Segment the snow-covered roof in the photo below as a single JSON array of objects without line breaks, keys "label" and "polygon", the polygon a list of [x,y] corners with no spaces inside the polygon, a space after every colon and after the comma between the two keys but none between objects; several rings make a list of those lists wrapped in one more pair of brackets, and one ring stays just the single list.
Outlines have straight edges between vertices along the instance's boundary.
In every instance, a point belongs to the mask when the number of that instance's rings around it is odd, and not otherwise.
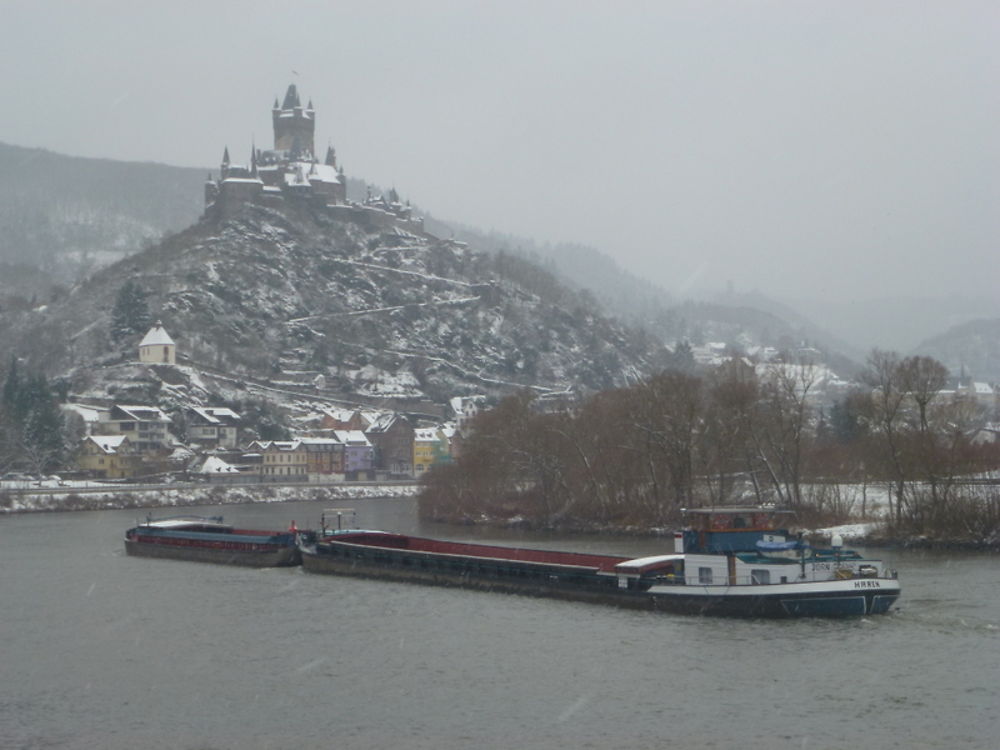
[{"label": "snow-covered roof", "polygon": [[116,405],[111,410],[118,410],[123,413],[129,419],[133,419],[137,421],[146,421],[169,422],[169,418],[160,408],[141,405]]},{"label": "snow-covered roof", "polygon": [[390,412],[379,415],[377,419],[371,423],[366,432],[383,432],[388,431],[397,420],[402,418],[398,414]]},{"label": "snow-covered roof", "polygon": [[207,458],[198,471],[203,474],[236,473],[240,471],[234,466],[215,456],[211,456]]},{"label": "snow-covered roof", "polygon": [[342,441],[336,438],[308,437],[302,437],[297,439],[300,444],[307,446],[313,446],[317,447],[342,445]]},{"label": "snow-covered roof", "polygon": [[123,442],[128,439],[126,435],[89,435],[84,441],[90,441],[97,445],[100,450],[107,454],[115,454],[120,448]]},{"label": "snow-covered roof", "polygon": [[370,446],[371,444],[364,432],[359,430],[334,430],[337,439],[346,445],[355,446]]},{"label": "snow-covered roof", "polygon": [[286,451],[296,451],[300,446],[302,440],[296,439],[289,441],[271,441],[262,447],[265,451],[269,450]]},{"label": "snow-covered roof", "polygon": [[418,428],[414,430],[414,438],[415,442],[440,442],[440,436],[437,428]]},{"label": "snow-covered roof", "polygon": [[340,183],[339,173],[334,167],[316,162],[307,162],[299,161],[289,163],[288,167],[290,171],[286,172],[284,176],[286,184],[302,184],[299,178],[300,174],[303,181],[318,181],[332,183]]},{"label": "snow-covered roof", "polygon": [[355,413],[355,410],[335,407],[327,407],[322,410],[324,414],[336,420],[345,422],[350,420]]},{"label": "snow-covered roof", "polygon": [[208,423],[213,424],[223,424],[238,421],[241,417],[234,411],[225,407],[191,407],[194,412]]},{"label": "snow-covered roof", "polygon": [[171,345],[176,344],[163,327],[161,322],[157,321],[151,329],[146,334],[139,345],[144,346]]}]

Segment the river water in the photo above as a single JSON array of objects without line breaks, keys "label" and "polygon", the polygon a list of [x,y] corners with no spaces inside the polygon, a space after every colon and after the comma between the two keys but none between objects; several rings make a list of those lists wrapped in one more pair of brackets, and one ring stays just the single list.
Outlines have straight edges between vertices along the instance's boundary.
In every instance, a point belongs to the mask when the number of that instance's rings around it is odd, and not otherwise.
[{"label": "river water", "polygon": [[[615,607],[309,574],[299,569],[258,570],[124,556],[122,534],[138,517],[135,511],[22,515],[0,518],[0,748],[180,748],[194,750],[233,748],[559,748],[771,748],[994,748],[1000,746],[1000,560],[989,555],[892,551],[881,554],[898,568],[905,589],[895,614],[845,621],[737,621],[620,610]],[[638,555],[664,551],[672,540],[528,535],[419,524],[413,499],[374,499],[354,502],[364,525],[439,536]],[[318,524],[321,503],[202,508],[241,525],[284,528],[293,517],[302,526]]]}]

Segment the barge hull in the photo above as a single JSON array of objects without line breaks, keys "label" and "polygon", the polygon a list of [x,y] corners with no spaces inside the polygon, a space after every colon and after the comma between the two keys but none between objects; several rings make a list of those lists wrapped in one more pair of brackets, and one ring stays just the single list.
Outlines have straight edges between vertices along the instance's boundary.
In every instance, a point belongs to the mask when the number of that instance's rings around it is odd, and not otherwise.
[{"label": "barge hull", "polygon": [[399,550],[351,550],[352,545],[333,543],[323,552],[303,551],[302,567],[310,572],[418,583],[604,604],[670,613],[741,617],[782,618],[809,617],[846,617],[887,612],[899,594],[897,582],[884,582],[887,588],[851,590],[845,585],[835,587],[802,584],[797,587],[778,586],[771,592],[765,592],[763,585],[737,595],[679,584],[653,591],[619,587],[616,577],[585,569],[574,570],[560,566],[524,565],[514,561],[487,561],[457,556],[409,555]]},{"label": "barge hull", "polygon": [[282,546],[275,549],[263,550],[222,549],[189,545],[178,545],[166,543],[151,543],[126,539],[125,546],[127,555],[134,556],[235,565],[250,567],[282,567],[301,565],[301,555],[298,549],[292,546]]}]

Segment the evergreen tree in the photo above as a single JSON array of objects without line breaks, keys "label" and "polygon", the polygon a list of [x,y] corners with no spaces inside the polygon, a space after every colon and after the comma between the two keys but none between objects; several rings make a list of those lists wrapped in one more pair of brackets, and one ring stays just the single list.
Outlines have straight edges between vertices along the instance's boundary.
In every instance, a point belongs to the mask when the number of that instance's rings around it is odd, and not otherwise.
[{"label": "evergreen tree", "polygon": [[136,282],[129,279],[120,289],[112,310],[110,331],[113,340],[118,341],[132,334],[139,333],[145,333],[150,327],[153,321],[148,307],[146,291]]},{"label": "evergreen tree", "polygon": [[17,405],[21,388],[20,378],[17,367],[17,359],[12,355],[2,393],[2,403],[5,413],[12,417],[16,418],[18,410]]},{"label": "evergreen tree", "polygon": [[685,340],[680,340],[676,342],[671,363],[672,369],[689,374],[694,373],[697,367],[692,348],[689,342]]},{"label": "evergreen tree", "polygon": [[39,373],[27,379],[22,397],[24,407],[23,430],[23,442],[27,458],[38,472],[48,471],[58,466],[62,462],[64,455],[64,420],[56,398],[48,384],[44,375]]},{"label": "evergreen tree", "polygon": [[64,421],[57,399],[43,374],[39,373],[23,377],[17,372],[16,364],[12,363],[5,382],[0,407],[3,423],[4,463],[27,465],[39,473],[59,466],[65,456],[64,433]]}]

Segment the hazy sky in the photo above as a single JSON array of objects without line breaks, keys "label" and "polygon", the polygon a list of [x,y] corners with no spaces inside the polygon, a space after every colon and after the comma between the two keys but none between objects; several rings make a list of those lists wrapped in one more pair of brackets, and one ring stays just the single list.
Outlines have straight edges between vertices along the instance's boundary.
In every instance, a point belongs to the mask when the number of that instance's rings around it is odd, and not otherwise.
[{"label": "hazy sky", "polygon": [[251,140],[271,147],[271,102],[293,81],[317,108],[317,147],[333,143],[348,174],[396,189],[438,217],[548,240],[590,243],[675,293],[705,285],[820,297],[969,292],[996,296],[1000,275],[997,251],[1000,159],[1000,4],[994,2],[847,1],[717,2],[420,2],[66,2],[0,0],[3,43],[0,47],[0,141],[80,155],[216,168],[225,144],[236,160],[247,160]]}]

